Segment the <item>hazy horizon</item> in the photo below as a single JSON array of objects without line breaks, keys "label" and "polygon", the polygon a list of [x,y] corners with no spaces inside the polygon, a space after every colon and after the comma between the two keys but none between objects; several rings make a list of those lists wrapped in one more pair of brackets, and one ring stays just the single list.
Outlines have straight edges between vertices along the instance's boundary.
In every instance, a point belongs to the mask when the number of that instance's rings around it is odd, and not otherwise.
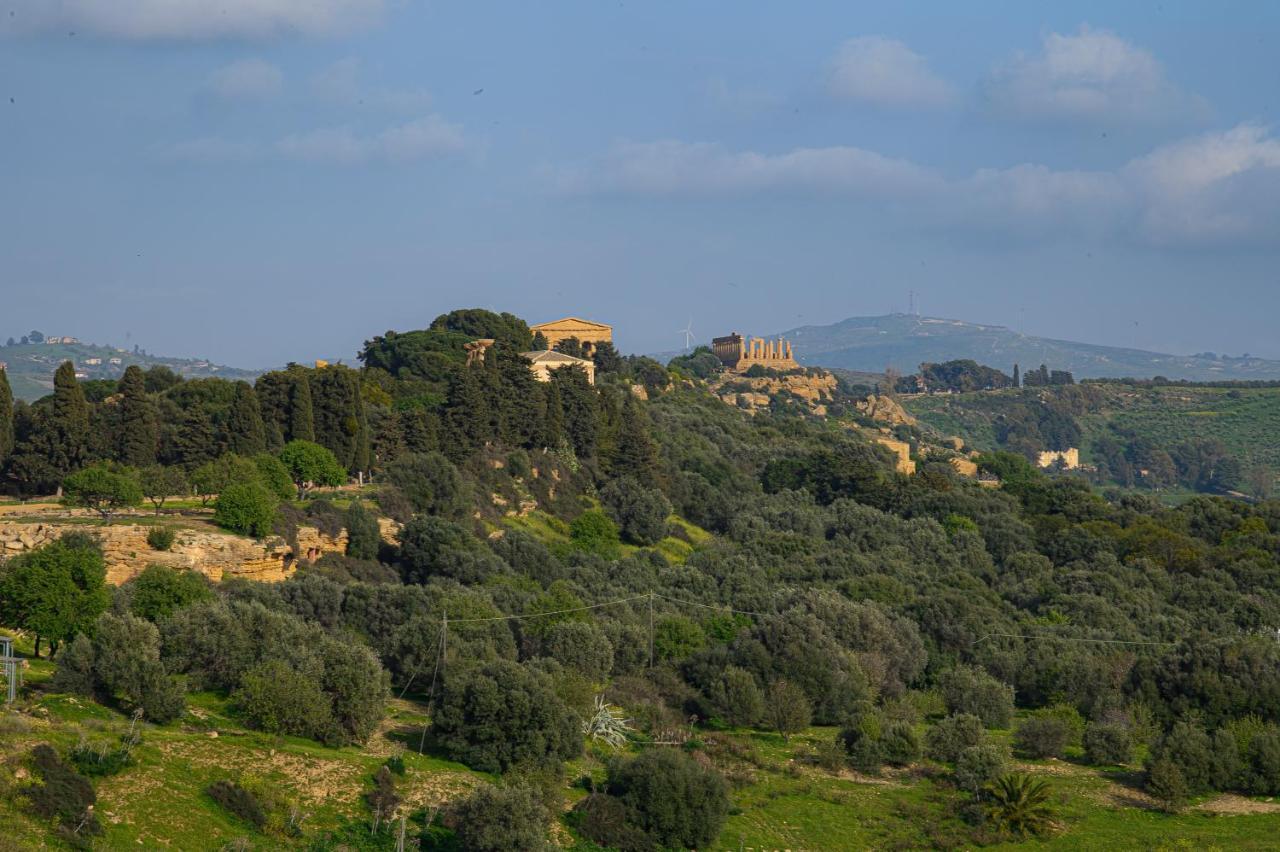
[{"label": "hazy horizon", "polygon": [[1075,4],[1070,11],[1003,2],[925,11],[871,4],[817,3],[800,15],[721,4],[434,5],[373,0],[215,4],[11,2],[0,20],[0,174],[11,202],[0,211],[4,338],[30,329],[254,369],[317,357],[351,357],[366,337],[416,327],[457,306],[508,310],[535,322],[576,314],[614,324],[620,349],[637,353],[680,349],[688,320],[701,341],[731,330],[762,334],[905,310],[912,291],[920,314],[1012,328],[1029,335],[1179,354],[1209,351],[1280,359],[1271,319],[1280,307],[1280,136],[1276,133],[1279,8],[1269,4]]}]

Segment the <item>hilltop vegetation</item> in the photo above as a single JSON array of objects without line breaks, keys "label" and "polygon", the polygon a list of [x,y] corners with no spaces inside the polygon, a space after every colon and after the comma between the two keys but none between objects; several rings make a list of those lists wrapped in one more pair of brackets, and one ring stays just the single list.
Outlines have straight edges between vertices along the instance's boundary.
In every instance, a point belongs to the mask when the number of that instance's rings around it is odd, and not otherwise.
[{"label": "hilltop vegetation", "polygon": [[[272,527],[285,530],[304,516],[348,529],[347,552],[306,560],[285,583],[220,582],[158,568],[108,590],[92,528],[0,563],[0,625],[19,630],[32,673],[17,710],[0,719],[0,818],[36,845],[395,849],[400,831],[426,849],[818,848],[953,848],[1021,843],[1076,849],[1215,842],[1238,848],[1266,848],[1280,786],[1280,504],[1202,496],[1171,509],[1141,495],[1098,496],[1082,480],[1041,474],[1012,452],[980,459],[1004,484],[990,489],[927,457],[911,477],[851,425],[785,399],[744,412],[711,395],[688,361],[669,365],[597,351],[598,384],[573,367],[537,383],[521,357],[529,329],[514,316],[466,310],[442,316],[428,329],[371,338],[360,370],[292,368],[262,376],[255,386],[206,380],[157,386],[139,369],[97,402],[64,370],[54,397],[20,411],[5,470],[54,471],[64,486],[88,468],[128,478],[142,461],[180,470],[223,469],[217,500],[256,493]],[[315,498],[307,483],[332,470],[374,482],[340,506]],[[478,364],[460,346],[474,335],[498,341]],[[380,537],[375,513],[403,523],[391,542]],[[35,635],[58,650],[36,656]],[[25,584],[37,571],[57,582]]]},{"label": "hilltop vegetation", "polygon": [[1028,455],[1044,450],[1080,449],[1082,463],[1095,469],[1094,481],[1159,489],[1177,487],[1210,492],[1237,490],[1256,496],[1268,496],[1280,461],[1280,447],[1273,438],[1280,426],[1280,388],[1267,386],[1231,386],[1121,382],[1091,382],[1084,385],[942,395],[902,396],[903,403],[921,422],[945,434],[960,435],[972,446],[984,450],[1006,449]]},{"label": "hilltop vegetation", "polygon": [[218,377],[234,380],[253,380],[258,372],[217,365],[203,359],[185,359],[152,355],[137,347],[125,348],[81,342],[60,342],[67,339],[58,335],[56,343],[46,342],[45,336],[36,330],[17,338],[9,337],[0,350],[0,363],[5,363],[13,394],[17,399],[32,402],[52,391],[54,373],[60,364],[70,361],[87,381],[117,381],[127,367],[136,365],[144,369],[163,368],[185,378]]}]

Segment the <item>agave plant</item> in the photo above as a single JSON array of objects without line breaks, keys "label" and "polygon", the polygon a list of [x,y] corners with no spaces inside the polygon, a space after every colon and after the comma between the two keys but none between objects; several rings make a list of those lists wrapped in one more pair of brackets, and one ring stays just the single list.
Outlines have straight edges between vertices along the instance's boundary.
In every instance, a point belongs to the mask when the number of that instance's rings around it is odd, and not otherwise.
[{"label": "agave plant", "polygon": [[1051,827],[1053,820],[1053,810],[1048,803],[1050,788],[1048,783],[1025,774],[1012,773],[1003,776],[987,787],[988,797],[987,816],[998,830],[1023,837],[1042,833]]},{"label": "agave plant", "polygon": [[602,694],[595,697],[594,710],[591,716],[583,722],[583,733],[594,740],[604,742],[614,748],[621,748],[626,742],[628,735],[634,731],[629,724],[629,720],[624,717],[621,708],[607,702]]}]

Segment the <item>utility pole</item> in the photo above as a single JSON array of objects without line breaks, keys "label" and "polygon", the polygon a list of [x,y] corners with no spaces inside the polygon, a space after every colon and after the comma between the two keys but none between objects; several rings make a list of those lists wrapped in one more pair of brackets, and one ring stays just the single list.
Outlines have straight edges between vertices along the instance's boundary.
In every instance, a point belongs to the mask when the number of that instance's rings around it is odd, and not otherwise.
[{"label": "utility pole", "polygon": [[654,593],[650,592],[648,603],[649,649],[649,668],[652,669],[654,664],[654,624],[653,603]]}]

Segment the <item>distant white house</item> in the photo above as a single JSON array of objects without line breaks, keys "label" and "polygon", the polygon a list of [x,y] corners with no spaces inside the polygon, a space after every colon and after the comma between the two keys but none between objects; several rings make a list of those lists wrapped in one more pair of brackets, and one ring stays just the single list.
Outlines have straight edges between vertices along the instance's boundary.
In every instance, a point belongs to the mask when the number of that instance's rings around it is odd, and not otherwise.
[{"label": "distant white house", "polygon": [[84,364],[90,366],[100,366],[102,363],[102,359],[97,357],[85,359]]},{"label": "distant white house", "polygon": [[89,377],[87,373],[83,372],[75,372],[75,379],[88,379]]},{"label": "distant white house", "polygon": [[109,359],[109,364],[118,366],[122,364],[122,359],[118,357],[114,357]]}]

